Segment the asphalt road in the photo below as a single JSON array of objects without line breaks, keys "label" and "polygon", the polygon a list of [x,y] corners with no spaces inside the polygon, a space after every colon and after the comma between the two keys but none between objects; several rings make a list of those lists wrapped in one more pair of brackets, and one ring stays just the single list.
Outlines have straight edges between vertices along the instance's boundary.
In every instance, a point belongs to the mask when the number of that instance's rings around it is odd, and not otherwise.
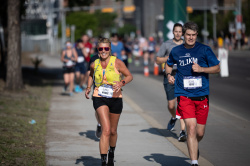
[{"label": "asphalt road", "polygon": [[[211,75],[210,78],[210,110],[207,124],[205,137],[200,144],[200,155],[215,165],[223,166],[240,165],[249,165],[250,161],[250,143],[248,142],[250,139],[250,111],[249,106],[250,100],[250,51],[239,51],[235,52],[231,52],[229,56],[229,77],[225,78],[221,78],[219,74]],[[126,95],[138,105],[146,114],[156,120],[161,126],[166,126],[170,118],[170,114],[168,113],[165,92],[162,83],[163,77],[162,75],[156,76],[153,75],[153,64],[150,65],[150,77],[144,77],[143,72],[143,66],[136,67],[131,63],[130,70],[134,74],[134,79],[132,83],[127,85],[124,89],[124,94]],[[180,130],[179,122],[177,122],[175,131],[172,132],[167,136],[176,138],[179,134]],[[150,129],[146,129],[143,131],[150,131]]]}]

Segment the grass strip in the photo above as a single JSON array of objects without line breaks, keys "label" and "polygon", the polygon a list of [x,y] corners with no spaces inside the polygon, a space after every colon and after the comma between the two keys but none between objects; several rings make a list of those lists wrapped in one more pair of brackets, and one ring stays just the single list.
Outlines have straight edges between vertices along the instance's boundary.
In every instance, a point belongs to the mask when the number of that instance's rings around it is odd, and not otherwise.
[{"label": "grass strip", "polygon": [[[46,127],[48,112],[49,112],[50,100],[52,92],[52,87],[48,85],[49,86],[32,86],[26,85],[25,91],[17,92],[13,93],[0,90],[0,156],[0,165],[6,166],[13,165],[27,165],[25,166],[34,165],[46,165],[45,160],[45,143]],[[34,120],[37,122],[33,124],[28,123],[32,120]]]}]

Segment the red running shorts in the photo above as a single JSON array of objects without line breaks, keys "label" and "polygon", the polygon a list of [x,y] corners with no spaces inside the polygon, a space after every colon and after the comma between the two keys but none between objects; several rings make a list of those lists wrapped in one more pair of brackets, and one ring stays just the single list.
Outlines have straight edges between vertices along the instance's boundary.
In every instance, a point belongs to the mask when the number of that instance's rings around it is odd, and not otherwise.
[{"label": "red running shorts", "polygon": [[184,96],[179,96],[177,100],[178,104],[177,109],[179,113],[183,119],[194,118],[196,118],[198,124],[200,124],[205,125],[207,120],[209,109],[209,107],[208,98],[205,98],[205,99],[201,101],[191,100],[191,99]]}]

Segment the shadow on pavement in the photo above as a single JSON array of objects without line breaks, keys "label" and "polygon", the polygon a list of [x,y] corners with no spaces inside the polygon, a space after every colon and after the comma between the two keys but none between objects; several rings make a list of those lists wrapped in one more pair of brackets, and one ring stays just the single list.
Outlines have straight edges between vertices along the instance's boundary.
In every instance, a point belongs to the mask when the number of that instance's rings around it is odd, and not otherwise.
[{"label": "shadow on pavement", "polygon": [[75,164],[80,164],[81,163],[85,166],[91,166],[100,165],[101,163],[101,161],[98,157],[98,159],[91,156],[81,156],[81,158],[77,159],[76,160]]},{"label": "shadow on pavement", "polygon": [[[24,66],[23,68],[22,66],[22,72],[24,84],[27,84],[31,86],[45,86],[49,85],[58,86],[62,86],[63,88],[63,73],[62,68],[39,68],[37,72],[33,67],[28,67]],[[59,81],[57,80],[61,80],[61,82]]]},{"label": "shadow on pavement", "polygon": [[99,142],[99,140],[95,135],[95,131],[91,130],[87,130],[86,132],[79,132],[80,137],[81,136],[85,136],[85,137],[95,141],[98,142]]},{"label": "shadow on pavement", "polygon": [[190,160],[188,158],[172,156],[167,156],[162,154],[154,153],[152,154],[149,155],[151,156],[145,156],[143,157],[144,159],[149,161],[151,162],[155,161],[154,162],[158,163],[162,166],[188,166],[191,164],[186,161],[186,160]]},{"label": "shadow on pavement", "polygon": [[148,132],[148,133],[160,136],[168,137],[172,137],[176,139],[178,138],[177,134],[170,131],[166,129],[152,128],[148,128],[150,129],[144,129],[139,131],[142,132]]}]

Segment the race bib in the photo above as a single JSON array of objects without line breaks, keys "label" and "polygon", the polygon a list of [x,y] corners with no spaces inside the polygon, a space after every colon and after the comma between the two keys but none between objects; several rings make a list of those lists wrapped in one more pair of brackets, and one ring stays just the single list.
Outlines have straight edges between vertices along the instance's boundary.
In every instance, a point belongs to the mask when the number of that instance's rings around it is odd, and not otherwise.
[{"label": "race bib", "polygon": [[127,59],[127,56],[126,55],[122,55],[122,59],[125,60]]},{"label": "race bib", "polygon": [[153,51],[154,49],[154,47],[153,46],[149,46],[149,51]]},{"label": "race bib", "polygon": [[77,62],[79,63],[84,62],[84,57],[78,57]]},{"label": "race bib", "polygon": [[98,95],[104,97],[108,98],[112,98],[113,96],[113,89],[111,85],[108,85],[104,84],[106,85],[101,85],[98,89]]},{"label": "race bib", "polygon": [[86,52],[89,53],[90,52],[90,48],[85,48]]},{"label": "race bib", "polygon": [[202,78],[201,76],[197,77],[194,77],[190,76],[188,77],[184,77],[183,81],[184,89],[194,89],[201,88],[202,86]]},{"label": "race bib", "polygon": [[69,60],[70,61],[66,62],[66,66],[69,66],[67,67],[72,66],[74,65],[73,61]]}]

